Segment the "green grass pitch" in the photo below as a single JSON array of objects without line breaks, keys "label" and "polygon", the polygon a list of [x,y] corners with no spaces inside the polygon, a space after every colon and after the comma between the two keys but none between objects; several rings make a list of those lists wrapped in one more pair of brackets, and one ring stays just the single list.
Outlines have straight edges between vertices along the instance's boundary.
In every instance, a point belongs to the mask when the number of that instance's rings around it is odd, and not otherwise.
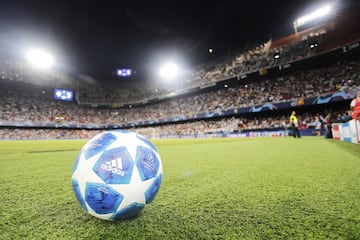
[{"label": "green grass pitch", "polygon": [[162,158],[164,173],[162,185],[157,197],[137,217],[117,222],[109,222],[95,218],[83,211],[73,194],[71,182],[71,174],[74,161],[85,141],[75,140],[21,141],[0,141],[0,239],[147,239],[344,239],[360,239],[360,145],[331,140],[320,137],[305,137],[301,139],[281,138],[232,139],[153,140]]}]

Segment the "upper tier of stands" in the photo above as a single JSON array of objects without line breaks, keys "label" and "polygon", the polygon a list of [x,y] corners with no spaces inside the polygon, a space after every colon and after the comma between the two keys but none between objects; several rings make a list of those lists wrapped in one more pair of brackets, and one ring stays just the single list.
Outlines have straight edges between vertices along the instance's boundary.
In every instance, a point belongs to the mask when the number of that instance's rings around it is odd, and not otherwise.
[{"label": "upper tier of stands", "polygon": [[95,105],[104,104],[119,106],[124,106],[135,103],[141,103],[153,99],[162,98],[175,95],[197,87],[207,86],[227,79],[236,78],[240,79],[244,75],[255,72],[266,73],[266,70],[272,67],[281,66],[317,56],[353,43],[358,43],[360,38],[359,23],[359,13],[350,12],[345,15],[340,16],[325,23],[290,35],[280,39],[270,40],[264,43],[251,45],[235,50],[230,54],[217,61],[205,64],[190,72],[186,72],[178,78],[174,84],[166,84],[158,79],[146,82],[142,81],[140,86],[132,83],[122,84],[96,80],[84,75],[72,75],[56,70],[40,71],[32,69],[26,63],[18,59],[10,58],[0,55],[0,79],[32,83],[41,86],[68,88],[76,91],[76,100],[78,104],[91,104]]},{"label": "upper tier of stands", "polygon": [[[144,85],[126,87],[108,83],[102,84],[87,76],[75,76],[56,71],[47,71],[39,72],[32,69],[25,63],[8,57],[0,56],[0,79],[1,83],[0,108],[0,122],[7,121],[18,123],[68,123],[93,125],[129,123],[149,120],[169,118],[185,115],[193,115],[212,111],[259,105],[269,102],[276,103],[306,97],[321,96],[339,91],[349,91],[360,87],[360,64],[359,57],[348,59],[339,58],[337,62],[323,66],[308,66],[302,69],[296,69],[274,76],[266,74],[266,69],[280,66],[316,57],[339,48],[349,52],[353,48],[359,48],[360,29],[351,27],[344,31],[345,21],[341,20],[337,22],[333,21],[283,38],[239,50],[217,62],[201,66],[195,71],[185,74],[174,86],[166,85],[159,81],[149,82]],[[225,85],[223,89],[218,89],[207,92],[198,92],[176,98],[176,92],[183,93],[195,87],[206,86],[233,78],[239,80],[236,85]],[[70,103],[53,100],[53,87],[67,88],[75,91],[76,101]],[[135,102],[145,102],[150,99],[160,99],[165,96],[173,97],[164,101],[132,108],[125,108],[120,106],[129,106]],[[261,76],[257,80],[241,79],[245,74],[259,72]],[[107,104],[115,108],[90,108],[102,104]],[[82,103],[89,103],[88,107],[83,107]]]},{"label": "upper tier of stands", "polygon": [[53,100],[53,88],[27,84],[6,79],[1,80],[0,113],[0,121],[7,121],[23,123],[66,123],[95,125],[100,124],[112,124],[129,123],[148,120],[170,118],[185,115],[193,115],[206,112],[212,112],[218,109],[222,110],[257,105],[269,102],[276,103],[304,97],[319,96],[340,91],[348,91],[360,88],[360,62],[358,58],[350,60],[344,60],[328,66],[291,72],[280,76],[265,78],[251,82],[245,82],[241,85],[225,87],[219,90],[181,97],[145,106],[133,108],[88,108],[82,107],[73,102],[65,102]]}]

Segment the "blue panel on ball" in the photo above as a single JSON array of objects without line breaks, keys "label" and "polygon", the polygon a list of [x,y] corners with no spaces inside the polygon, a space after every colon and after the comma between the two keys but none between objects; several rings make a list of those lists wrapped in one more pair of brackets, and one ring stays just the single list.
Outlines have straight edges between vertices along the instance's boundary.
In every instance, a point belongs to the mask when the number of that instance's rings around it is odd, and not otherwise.
[{"label": "blue panel on ball", "polygon": [[157,175],[160,164],[159,160],[156,154],[154,154],[153,150],[149,148],[141,146],[137,146],[136,161],[136,167],[137,165],[142,181],[147,180],[153,178]]},{"label": "blue panel on ball", "polygon": [[79,187],[78,182],[77,180],[72,180],[72,184],[73,190],[78,201],[81,205],[83,209],[85,209],[87,212],[87,208],[85,204],[85,201],[82,195],[81,194]]},{"label": "blue panel on ball", "polygon": [[134,162],[128,151],[125,147],[120,147],[118,148],[110,149],[104,152],[99,158],[93,168],[94,172],[107,184],[126,184],[130,182],[130,181],[134,166]]},{"label": "blue panel on ball", "polygon": [[155,151],[157,152],[157,149],[156,148],[148,139],[141,135],[138,134],[136,135],[138,139],[142,141]]},{"label": "blue panel on ball", "polygon": [[134,216],[140,212],[145,206],[144,204],[137,203],[133,203],[128,206],[114,214],[111,218],[111,220],[117,220],[129,218]]},{"label": "blue panel on ball", "polygon": [[123,199],[123,196],[108,186],[103,184],[91,183],[87,183],[86,188],[86,196],[85,198],[87,203],[96,213],[101,214],[106,214],[115,212],[116,210],[119,206]]},{"label": "blue panel on ball", "polygon": [[162,180],[162,174],[156,178],[152,184],[145,193],[146,203],[147,204],[151,203],[157,194],[160,188]]},{"label": "blue panel on ball", "polygon": [[107,132],[99,134],[90,140],[85,146],[83,150],[86,158],[87,159],[97,154],[102,151],[103,151],[109,146],[117,139],[115,135],[114,135],[109,132]]}]

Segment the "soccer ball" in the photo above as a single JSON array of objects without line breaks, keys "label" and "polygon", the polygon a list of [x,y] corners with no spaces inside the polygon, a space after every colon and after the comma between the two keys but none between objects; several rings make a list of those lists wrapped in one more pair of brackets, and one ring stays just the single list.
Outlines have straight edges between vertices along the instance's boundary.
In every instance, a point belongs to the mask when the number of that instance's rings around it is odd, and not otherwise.
[{"label": "soccer ball", "polygon": [[152,202],[159,190],[161,185],[163,172],[161,159],[154,145],[144,137],[131,131],[121,130],[114,130],[101,133],[92,138],[82,147],[74,164],[72,174],[72,186],[77,199],[83,208],[90,214],[101,219],[110,220],[118,220],[136,216],[146,205]]}]

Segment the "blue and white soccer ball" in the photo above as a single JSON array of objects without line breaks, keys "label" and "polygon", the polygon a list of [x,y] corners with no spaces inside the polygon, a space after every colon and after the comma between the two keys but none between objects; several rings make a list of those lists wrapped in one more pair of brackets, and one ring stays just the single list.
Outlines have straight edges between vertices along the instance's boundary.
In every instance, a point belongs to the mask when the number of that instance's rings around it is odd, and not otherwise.
[{"label": "blue and white soccer ball", "polygon": [[148,204],[152,202],[159,190],[161,185],[163,172],[161,159],[154,145],[144,137],[131,131],[119,130],[114,130],[101,133],[89,140],[82,148],[74,164],[72,175],[72,184],[75,195],[82,207],[90,214],[101,219],[110,220],[114,220],[123,219],[135,216]]}]

